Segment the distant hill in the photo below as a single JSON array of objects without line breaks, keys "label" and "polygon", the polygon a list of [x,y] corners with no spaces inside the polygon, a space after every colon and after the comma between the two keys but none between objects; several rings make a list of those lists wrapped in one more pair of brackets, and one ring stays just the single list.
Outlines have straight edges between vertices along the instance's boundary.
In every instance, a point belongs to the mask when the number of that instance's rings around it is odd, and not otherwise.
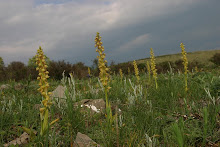
[{"label": "distant hill", "polygon": [[[220,53],[220,48],[219,50],[215,50],[201,51],[191,52],[187,52],[187,58],[189,62],[195,61],[199,61],[198,62],[206,65],[210,65],[213,63],[208,60],[215,54],[218,53]],[[160,63],[165,61],[169,61],[174,62],[180,59],[181,59],[182,55],[181,53],[177,53],[179,54],[174,54],[158,56],[154,57],[156,58],[156,63]],[[147,58],[138,60],[137,59],[137,63],[146,63],[146,61],[150,61],[150,58]]]}]

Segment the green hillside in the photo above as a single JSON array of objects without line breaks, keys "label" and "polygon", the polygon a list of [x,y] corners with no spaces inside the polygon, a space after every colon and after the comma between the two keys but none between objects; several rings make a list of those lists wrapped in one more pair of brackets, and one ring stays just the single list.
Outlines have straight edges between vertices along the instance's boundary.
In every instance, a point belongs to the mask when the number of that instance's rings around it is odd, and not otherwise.
[{"label": "green hillside", "polygon": [[[215,54],[218,53],[220,53],[220,49],[218,50],[201,51],[192,52],[188,52],[187,57],[189,62],[196,61],[197,61],[202,64],[209,65],[214,64],[208,60]],[[182,56],[180,52],[179,54],[174,54],[159,56],[156,57],[156,63],[160,63],[165,61],[169,61],[174,62],[180,59],[181,59]],[[146,63],[147,59],[149,62],[150,58],[146,58],[144,59],[137,60],[137,63]]]}]

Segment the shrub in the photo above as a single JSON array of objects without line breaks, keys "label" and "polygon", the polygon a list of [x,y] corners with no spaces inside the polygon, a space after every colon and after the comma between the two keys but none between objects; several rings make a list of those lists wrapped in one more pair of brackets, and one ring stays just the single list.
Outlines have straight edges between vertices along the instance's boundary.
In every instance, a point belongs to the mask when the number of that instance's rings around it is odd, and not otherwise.
[{"label": "shrub", "polygon": [[6,78],[5,75],[6,77],[5,72],[5,68],[4,63],[2,58],[0,56],[0,81],[6,80],[4,79]]},{"label": "shrub", "polygon": [[182,63],[183,63],[183,60],[182,59],[176,60],[175,63],[175,67],[176,71],[180,70],[178,71],[183,71],[184,67]]},{"label": "shrub", "polygon": [[33,66],[27,66],[27,73],[28,77],[26,78],[30,78],[32,80],[36,79],[38,76],[38,72],[37,72],[35,67]]},{"label": "shrub", "polygon": [[81,79],[81,78],[86,77],[87,77],[88,73],[88,67],[83,64],[85,63],[79,62],[75,64],[73,64],[73,65],[68,62],[66,62],[63,60],[61,61],[51,61],[49,66],[48,68],[49,74],[50,72],[49,76],[54,79],[58,80],[62,79],[62,74],[65,70],[65,76],[69,77],[69,73],[73,73],[74,77]]},{"label": "shrub", "polygon": [[196,68],[194,67],[201,68],[204,66],[204,65],[200,63],[199,62],[194,60],[195,61],[189,62],[188,67],[190,72],[191,71],[193,71],[191,70]]},{"label": "shrub", "polygon": [[49,66],[48,68],[49,74],[50,72],[49,76],[54,79],[59,80],[63,79],[62,78],[62,74],[65,70],[65,76],[69,76],[70,75],[68,74],[73,72],[72,67],[72,65],[71,64],[67,62],[67,63],[63,60],[61,61],[51,61]]},{"label": "shrub", "polygon": [[17,81],[24,79],[28,77],[27,74],[27,68],[24,63],[16,61],[12,62],[11,62],[6,69],[6,74],[8,79],[11,79]]},{"label": "shrub", "polygon": [[84,63],[80,62],[77,63],[72,66],[73,73],[74,71],[74,76],[80,79],[84,77],[87,77],[88,75],[88,66],[85,66]]},{"label": "shrub", "polygon": [[219,97],[220,95],[220,79],[218,78],[216,78],[216,80],[215,78],[210,86],[211,95],[215,97]]},{"label": "shrub", "polygon": [[114,73],[114,72],[116,73],[120,72],[119,71],[120,68],[123,72],[123,74],[128,74],[128,68],[130,68],[131,72],[134,72],[133,64],[129,62],[125,63],[120,63],[115,65],[111,65],[110,68],[111,72]]},{"label": "shrub", "polygon": [[140,72],[141,71],[142,71],[146,69],[146,64],[145,63],[141,63],[137,65]]},{"label": "shrub", "polygon": [[215,64],[215,65],[220,66],[220,53],[216,53],[213,57],[210,58],[210,61]]},{"label": "shrub", "polygon": [[170,65],[172,69],[173,67],[174,69],[174,65],[175,66],[173,62],[169,61],[166,61],[162,62],[156,65],[157,71],[159,73],[167,73],[165,72],[170,71]]}]

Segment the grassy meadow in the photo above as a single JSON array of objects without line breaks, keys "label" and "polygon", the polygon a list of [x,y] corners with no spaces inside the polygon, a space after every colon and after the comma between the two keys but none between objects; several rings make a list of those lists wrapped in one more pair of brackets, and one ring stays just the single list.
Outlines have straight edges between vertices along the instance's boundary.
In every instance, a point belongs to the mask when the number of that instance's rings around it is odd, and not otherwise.
[{"label": "grassy meadow", "polygon": [[[165,73],[156,75],[147,70],[132,73],[125,75],[123,71],[109,75],[109,69],[103,64],[99,64],[100,72],[105,73],[99,77],[94,77],[92,71],[88,77],[80,79],[74,78],[74,74],[67,77],[63,76],[62,81],[53,80],[49,78],[47,82],[40,84],[42,86],[48,82],[49,86],[44,86],[39,93],[39,80],[24,80],[19,83],[24,86],[19,90],[12,88],[18,83],[12,80],[2,84],[9,84],[10,88],[0,91],[0,146],[1,146],[19,137],[26,131],[31,136],[26,146],[49,146],[53,147],[60,146],[72,146],[78,132],[88,135],[92,139],[101,146],[134,147],[140,147],[177,146],[181,147],[192,146],[220,146],[220,85],[219,66],[215,66],[211,71],[202,71],[174,72],[172,67]],[[106,103],[106,112],[92,114],[91,110],[85,111],[81,111],[81,107],[75,107],[75,103],[85,99],[104,99]],[[209,51],[208,54],[205,51],[187,54],[188,60],[198,59],[199,62],[208,62],[209,56],[213,52],[213,54],[220,51]],[[59,85],[66,87],[65,98],[59,99],[47,99],[48,92],[53,90]],[[171,55],[155,57],[156,64],[160,61],[181,59],[181,54],[179,55]],[[98,47],[97,51],[100,55],[99,62],[105,63],[103,54],[104,48]],[[45,78],[37,78],[45,81],[47,76],[44,74],[45,70],[41,70],[42,74]],[[52,120],[57,120],[53,125],[49,124]],[[140,60],[136,62],[147,62]],[[186,84],[187,79],[187,90],[185,89]],[[134,70],[139,70],[136,66]],[[103,44],[99,42],[100,47]]]}]

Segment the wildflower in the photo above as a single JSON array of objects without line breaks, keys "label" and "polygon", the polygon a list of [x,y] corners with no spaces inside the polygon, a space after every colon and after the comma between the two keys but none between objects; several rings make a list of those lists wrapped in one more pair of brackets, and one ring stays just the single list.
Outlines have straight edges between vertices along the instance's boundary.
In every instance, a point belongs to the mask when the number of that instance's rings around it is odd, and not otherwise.
[{"label": "wildflower", "polygon": [[153,74],[153,78],[155,79],[156,90],[158,88],[157,79],[157,71],[155,61],[154,53],[152,48],[150,48],[150,52],[151,58],[150,56],[151,62],[151,70]]},{"label": "wildflower", "polygon": [[119,73],[121,78],[121,82],[123,78],[123,74],[122,69],[119,69]]},{"label": "wildflower", "polygon": [[[43,99],[42,103],[44,107],[42,108],[40,108],[41,127],[41,131],[40,134],[43,136],[48,129],[48,125],[49,127],[48,121],[49,109],[52,104],[50,97],[51,93],[52,92],[48,92],[49,84],[47,81],[47,79],[50,77],[48,76],[49,72],[48,73],[47,68],[48,66],[46,65],[45,56],[40,46],[38,50],[37,49],[36,62],[37,66],[36,70],[40,72],[39,73],[37,79],[39,80],[39,84],[40,88],[37,90],[40,92],[44,99]],[[58,120],[59,119],[55,120],[58,121]],[[52,125],[54,122],[53,120],[53,122]]]},{"label": "wildflower", "polygon": [[102,46],[103,43],[101,41],[101,37],[97,31],[97,34],[95,40],[95,47],[97,48],[96,51],[97,52],[99,53],[99,56],[97,56],[98,60],[98,65],[100,72],[99,74],[100,80],[104,88],[105,92],[106,105],[107,121],[109,129],[111,128],[113,122],[113,118],[111,108],[110,102],[108,100],[108,92],[111,87],[109,85],[110,80],[109,69],[106,65],[107,61],[105,59],[106,54],[102,52],[104,52],[104,46]]},{"label": "wildflower", "polygon": [[147,70],[149,78],[149,83],[151,79],[151,70],[149,62],[147,60],[146,64],[147,66]]},{"label": "wildflower", "polygon": [[99,54],[99,56],[97,56],[98,60],[98,65],[100,72],[99,74],[100,80],[105,89],[107,89],[107,91],[111,88],[108,85],[109,80],[110,82],[110,76],[108,72],[109,72],[109,67],[108,69],[106,65],[107,63],[106,59],[105,61],[105,56],[106,56],[104,52],[103,54],[104,50],[104,46],[102,46],[103,43],[101,41],[101,35],[100,37],[98,31],[95,39],[95,47],[97,47],[96,52],[100,53]]},{"label": "wildflower", "polygon": [[187,84],[187,80],[188,66],[188,62],[186,54],[187,56],[187,54],[185,50],[185,48],[182,42],[180,45],[182,52],[181,51],[182,55],[184,69],[185,81],[185,91],[189,90],[188,89]]},{"label": "wildflower", "polygon": [[133,63],[135,74],[135,75],[136,76],[138,83],[140,79],[139,75],[139,71],[135,60],[134,59]]},{"label": "wildflower", "polygon": [[128,66],[128,74],[130,74],[130,68]]},{"label": "wildflower", "polygon": [[89,67],[88,68],[88,77],[91,77],[91,71]]}]

